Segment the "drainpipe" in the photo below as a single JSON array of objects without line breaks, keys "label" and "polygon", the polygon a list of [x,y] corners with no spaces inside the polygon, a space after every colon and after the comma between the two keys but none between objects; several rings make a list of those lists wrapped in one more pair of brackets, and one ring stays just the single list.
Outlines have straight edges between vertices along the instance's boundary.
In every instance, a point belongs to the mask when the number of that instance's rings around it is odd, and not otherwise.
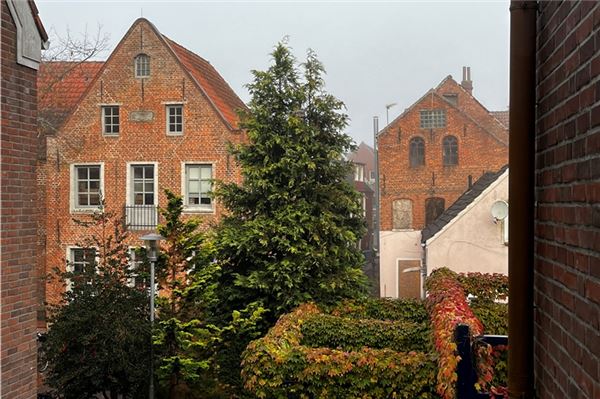
[{"label": "drainpipe", "polygon": [[513,1],[510,6],[511,21],[510,32],[510,63],[509,136],[510,140],[509,161],[510,168],[509,191],[511,218],[509,229],[509,288],[510,292],[509,309],[509,343],[508,382],[509,398],[514,399],[529,399],[534,397],[533,352],[533,318],[534,215],[535,155],[535,81],[536,19],[537,1]]},{"label": "drainpipe", "polygon": [[[380,198],[379,189],[379,166],[378,143],[378,134],[379,130],[378,117],[374,115],[373,120],[373,129],[374,145],[373,143],[374,155],[375,181],[374,199],[375,209],[373,232],[373,260],[374,264],[377,269],[377,275],[379,279],[379,284],[378,295],[381,296],[381,269],[380,262],[381,264],[380,253],[380,211],[379,202]],[[385,295],[385,285],[384,287],[384,297]]]}]

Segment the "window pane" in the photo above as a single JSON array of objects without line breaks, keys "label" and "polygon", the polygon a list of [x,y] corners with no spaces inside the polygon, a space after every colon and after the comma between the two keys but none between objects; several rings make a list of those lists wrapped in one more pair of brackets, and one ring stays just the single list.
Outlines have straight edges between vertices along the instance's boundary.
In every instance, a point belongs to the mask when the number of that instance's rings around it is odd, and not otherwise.
[{"label": "window pane", "polygon": [[204,179],[211,179],[212,177],[212,173],[211,169],[213,169],[209,166],[207,167],[202,167],[201,170],[201,178]]},{"label": "window pane", "polygon": [[92,192],[98,192],[100,187],[100,181],[98,180],[96,181],[90,181],[89,186],[89,191]]},{"label": "window pane", "polygon": [[99,206],[100,204],[100,199],[99,194],[90,194],[89,199],[89,205]]},{"label": "window pane", "polygon": [[146,192],[151,192],[151,194],[154,190],[154,185],[153,181],[149,181],[151,182],[145,182],[144,187],[145,185],[144,190]]},{"label": "window pane", "polygon": [[189,182],[188,189],[190,194],[197,193],[199,192],[200,188],[199,181],[193,181],[193,180]]},{"label": "window pane", "polygon": [[134,192],[143,192],[143,182],[136,182],[138,181],[134,182]]},{"label": "window pane", "polygon": [[188,204],[191,205],[198,205],[199,203],[199,197],[195,195],[190,195],[189,198]]},{"label": "window pane", "polygon": [[207,197],[202,197],[201,200],[201,204],[208,205],[212,204],[211,203],[211,198]]},{"label": "window pane", "polygon": [[143,194],[135,194],[134,199],[134,204],[137,205],[143,205]]},{"label": "window pane", "polygon": [[201,184],[200,189],[202,193],[206,193],[210,191],[211,191],[211,186],[210,182],[202,181]]},{"label": "window pane", "polygon": [[88,196],[85,194],[80,194],[78,197],[78,205],[83,206],[88,206]]},{"label": "window pane", "polygon": [[143,178],[143,168],[141,167],[133,167],[134,171],[134,178]]},{"label": "window pane", "polygon": [[199,179],[200,175],[200,168],[196,166],[188,166],[188,178],[191,179],[195,180]]},{"label": "window pane", "polygon": [[87,173],[88,169],[84,167],[78,167],[77,170],[77,175],[78,179],[87,179]]},{"label": "window pane", "polygon": [[87,192],[88,190],[88,185],[87,181],[79,181],[77,187],[79,193]]},{"label": "window pane", "polygon": [[148,193],[150,194],[145,194],[145,205],[153,205],[154,203],[154,197],[153,193]]},{"label": "window pane", "polygon": [[145,169],[145,175],[144,177],[148,179],[148,178],[152,179],[154,174],[153,175],[154,167],[152,166],[146,166]]},{"label": "window pane", "polygon": [[100,177],[100,168],[98,167],[90,167],[89,169],[89,173],[90,179],[99,179]]}]

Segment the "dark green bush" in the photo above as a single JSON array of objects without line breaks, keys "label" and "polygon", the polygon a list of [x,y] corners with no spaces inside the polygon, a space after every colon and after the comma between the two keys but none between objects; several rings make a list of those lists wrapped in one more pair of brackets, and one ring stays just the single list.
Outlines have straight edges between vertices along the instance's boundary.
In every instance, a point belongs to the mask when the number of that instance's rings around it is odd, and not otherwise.
[{"label": "dark green bush", "polygon": [[370,319],[385,320],[404,321],[420,323],[429,321],[429,316],[422,301],[411,299],[392,299],[366,298],[361,300],[347,301],[332,311],[333,315],[341,315],[356,319]]},{"label": "dark green bush", "polygon": [[427,324],[401,321],[385,321],[369,319],[359,320],[321,314],[317,314],[305,320],[301,329],[303,337],[302,344],[311,347],[318,347],[339,348],[350,351],[367,347],[375,349],[391,349],[395,351],[428,351],[432,349],[430,343],[430,332]]}]

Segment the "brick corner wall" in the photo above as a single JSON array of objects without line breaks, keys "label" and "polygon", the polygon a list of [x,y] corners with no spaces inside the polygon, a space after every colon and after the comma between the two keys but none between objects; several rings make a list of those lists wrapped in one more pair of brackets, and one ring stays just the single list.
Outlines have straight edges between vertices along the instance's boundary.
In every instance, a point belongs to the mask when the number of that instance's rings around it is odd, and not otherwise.
[{"label": "brick corner wall", "polygon": [[27,399],[36,397],[37,383],[36,311],[39,306],[36,263],[37,231],[36,181],[35,170],[38,143],[37,130],[36,70],[16,64],[16,27],[5,0],[1,4],[1,112],[0,155],[1,162],[0,193],[0,309],[1,322],[0,345],[0,398]]},{"label": "brick corner wall", "polygon": [[539,2],[537,45],[536,200],[538,205],[535,226],[534,298],[535,302],[534,341],[535,386],[537,397],[546,399],[573,398],[600,398],[600,323],[600,35],[600,2]]}]

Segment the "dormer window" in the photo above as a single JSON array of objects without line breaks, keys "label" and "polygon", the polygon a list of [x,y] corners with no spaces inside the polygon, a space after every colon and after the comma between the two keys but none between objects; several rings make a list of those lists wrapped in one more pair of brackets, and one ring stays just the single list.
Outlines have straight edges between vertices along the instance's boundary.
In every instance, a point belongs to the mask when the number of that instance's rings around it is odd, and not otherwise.
[{"label": "dormer window", "polygon": [[139,78],[150,77],[150,57],[145,54],[139,54],[135,59],[135,76]]}]

